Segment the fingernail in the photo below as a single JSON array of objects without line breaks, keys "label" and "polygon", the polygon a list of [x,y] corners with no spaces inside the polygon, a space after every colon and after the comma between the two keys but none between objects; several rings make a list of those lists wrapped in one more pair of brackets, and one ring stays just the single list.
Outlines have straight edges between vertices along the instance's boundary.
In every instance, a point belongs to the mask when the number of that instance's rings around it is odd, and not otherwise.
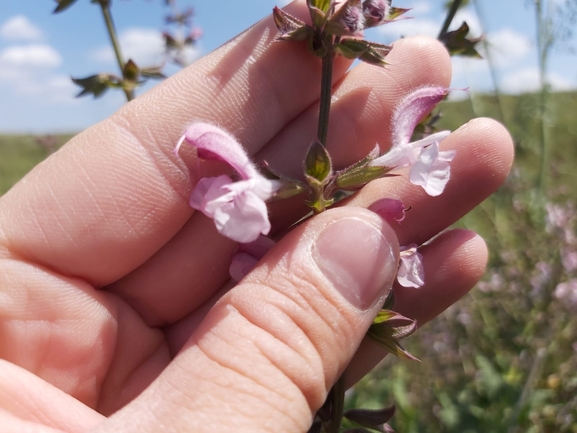
[{"label": "fingernail", "polygon": [[349,303],[361,310],[365,310],[372,306],[376,300],[386,296],[392,285],[397,265],[394,253],[390,243],[379,229],[359,218],[345,218],[331,223],[319,236],[313,251],[313,257],[320,270]]}]

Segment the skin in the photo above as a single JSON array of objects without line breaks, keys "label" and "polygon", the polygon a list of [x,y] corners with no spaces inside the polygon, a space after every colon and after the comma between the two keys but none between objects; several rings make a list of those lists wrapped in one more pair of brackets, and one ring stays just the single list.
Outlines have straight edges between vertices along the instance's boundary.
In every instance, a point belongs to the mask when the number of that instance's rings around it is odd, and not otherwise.
[{"label": "skin", "polygon": [[[307,236],[315,236],[336,220],[358,217],[380,229],[397,257],[399,244],[422,243],[437,235],[487,197],[505,180],[513,159],[512,140],[502,126],[489,119],[477,119],[461,127],[442,143],[442,148],[458,150],[445,194],[433,199],[402,177],[373,181],[342,207],[313,218],[285,236],[248,277],[231,290],[227,268],[236,244],[218,235],[210,220],[188,207],[188,197],[198,178],[222,172],[218,164],[198,163],[191,148],[176,156],[171,150],[191,120],[209,121],[231,131],[257,160],[264,159],[287,175],[298,173],[305,150],[316,131],[319,64],[301,44],[273,43],[276,28],[269,17],[185,70],[119,110],[115,115],[78,135],[0,199],[0,425],[7,431],[29,432],[236,431],[306,431],[331,386],[343,371],[350,386],[387,354],[363,337],[378,306],[361,311],[344,302],[298,252]],[[396,43],[385,70],[361,64],[348,73],[349,62],[339,58],[334,69],[335,93],[328,144],[335,166],[343,167],[363,157],[378,143],[384,151],[389,147],[391,114],[398,99],[417,86],[450,84],[450,59],[434,39],[408,38]],[[395,287],[396,310],[424,324],[467,293],[482,275],[488,253],[481,237],[467,230],[448,230],[422,248],[427,284],[419,290]],[[398,198],[413,207],[402,224],[389,227],[363,208],[382,197]],[[300,201],[276,202],[271,208],[273,235],[280,237],[305,211]],[[286,10],[306,20],[305,5],[295,1]]]}]

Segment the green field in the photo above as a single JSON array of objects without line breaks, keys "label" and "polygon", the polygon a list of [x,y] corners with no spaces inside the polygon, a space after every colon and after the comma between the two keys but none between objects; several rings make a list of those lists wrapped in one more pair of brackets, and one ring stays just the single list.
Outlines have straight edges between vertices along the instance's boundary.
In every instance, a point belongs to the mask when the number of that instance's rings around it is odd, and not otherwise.
[{"label": "green field", "polygon": [[[395,403],[398,409],[391,424],[400,433],[435,432],[506,432],[510,433],[577,432],[577,262],[577,246],[575,205],[577,198],[577,93],[557,93],[549,95],[543,118],[539,95],[503,96],[499,97],[472,95],[472,100],[442,103],[440,128],[454,129],[475,116],[489,116],[504,122],[515,138],[516,160],[511,176],[500,191],[457,224],[477,231],[487,239],[491,253],[487,273],[479,287],[440,317],[406,341],[406,347],[424,362],[420,364],[389,358],[372,375],[368,376],[349,394],[347,403],[352,406],[379,407]],[[0,136],[0,195],[49,153],[31,136],[6,136]],[[59,146],[69,137],[58,137]],[[552,221],[551,215],[560,217]]]}]

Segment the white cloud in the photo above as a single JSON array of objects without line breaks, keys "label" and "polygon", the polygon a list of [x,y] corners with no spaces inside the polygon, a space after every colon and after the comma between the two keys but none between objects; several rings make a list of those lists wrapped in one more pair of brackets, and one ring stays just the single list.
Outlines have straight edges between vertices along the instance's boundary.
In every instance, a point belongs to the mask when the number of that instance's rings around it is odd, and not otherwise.
[{"label": "white cloud", "polygon": [[492,57],[491,59],[498,67],[505,67],[517,63],[525,58],[531,52],[531,41],[525,36],[508,28],[504,28],[497,31],[487,34],[487,40]]},{"label": "white cloud", "polygon": [[41,39],[43,35],[41,30],[28,20],[30,19],[23,15],[17,15],[8,19],[0,28],[0,37],[1,37],[7,40],[36,40]]},{"label": "white cloud", "polygon": [[425,15],[429,13],[432,9],[430,1],[418,1],[410,5],[411,9],[410,14],[413,16]]},{"label": "white cloud", "polygon": [[[126,59],[132,59],[140,66],[149,66],[162,63],[164,52],[164,43],[161,32],[155,29],[149,28],[130,28],[121,32],[119,36],[119,40],[123,54]],[[109,62],[114,61],[114,52],[110,46],[104,46],[92,52],[92,58],[98,61]]]},{"label": "white cloud", "polygon": [[[539,81],[539,70],[535,67],[530,68],[523,68],[504,75],[500,81],[502,90],[507,93],[512,93],[533,92],[539,90],[540,86]],[[573,82],[562,76],[556,73],[550,73],[547,78],[548,83],[550,84],[553,90],[561,91],[562,90],[573,90],[577,87],[577,83]]]},{"label": "white cloud", "polygon": [[405,19],[407,20],[402,20],[379,27],[378,28],[378,32],[382,34],[396,39],[400,36],[407,37],[420,35],[436,37],[440,29],[440,25],[435,21],[428,19]]},{"label": "white cloud", "polygon": [[61,64],[62,60],[61,56],[55,49],[48,45],[44,44],[33,44],[29,45],[16,45],[7,47],[0,51],[0,68],[16,68],[20,69],[41,68],[53,68],[57,67]]}]

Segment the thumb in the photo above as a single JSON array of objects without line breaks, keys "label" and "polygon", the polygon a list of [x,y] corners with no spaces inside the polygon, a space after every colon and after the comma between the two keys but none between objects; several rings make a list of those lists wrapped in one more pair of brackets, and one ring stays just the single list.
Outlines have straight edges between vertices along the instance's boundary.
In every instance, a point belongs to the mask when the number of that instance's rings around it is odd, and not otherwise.
[{"label": "thumb", "polygon": [[108,421],[123,426],[122,431],[154,432],[158,431],[199,432],[304,432],[309,429],[315,412],[323,404],[328,392],[352,357],[390,289],[397,270],[398,244],[393,230],[375,214],[364,209],[348,207],[327,211],[292,231],[268,253],[254,270],[216,303],[183,349],[155,382],[135,401]]}]

